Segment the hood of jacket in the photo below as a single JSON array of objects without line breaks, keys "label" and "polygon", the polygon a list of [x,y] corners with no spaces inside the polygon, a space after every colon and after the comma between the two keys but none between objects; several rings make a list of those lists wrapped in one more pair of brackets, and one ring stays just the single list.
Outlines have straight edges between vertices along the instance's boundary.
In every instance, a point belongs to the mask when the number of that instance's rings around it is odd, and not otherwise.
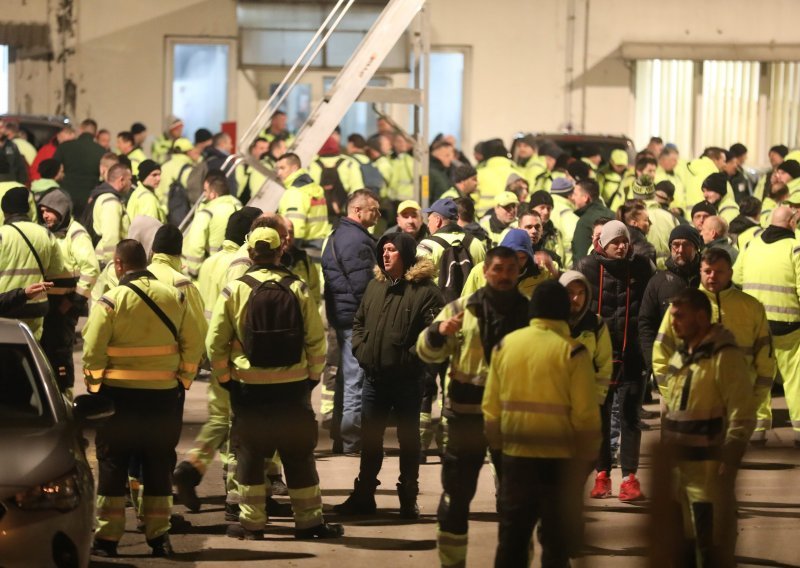
[{"label": "hood of jacket", "polygon": [[729,231],[734,234],[740,234],[750,228],[756,226],[760,226],[757,222],[744,215],[740,214],[730,222]]},{"label": "hood of jacket", "polygon": [[570,314],[569,323],[571,328],[575,326],[584,316],[588,312],[592,299],[592,289],[588,280],[582,273],[576,270],[569,270],[564,272],[559,279],[559,283],[566,288],[571,282],[580,282],[584,285],[586,296],[585,302],[581,310],[578,314]]},{"label": "hood of jacket", "polygon": [[[403,274],[403,279],[410,283],[419,284],[429,281],[433,281],[436,271],[434,264],[429,258],[420,258]],[[375,280],[381,282],[388,282],[389,278],[383,270],[383,264],[381,259],[379,259],[379,265],[376,265],[373,270],[375,276]]]},{"label": "hood of jacket", "polygon": [[761,237],[764,242],[768,244],[772,244],[781,240],[788,239],[795,239],[795,232],[790,229],[773,225],[769,225],[761,234]]},{"label": "hood of jacket", "polygon": [[287,188],[292,187],[302,187],[314,183],[314,181],[305,169],[300,168],[288,176],[284,182],[284,186]]},{"label": "hood of jacket", "polygon": [[336,139],[331,135],[325,142],[318,152],[319,156],[335,156],[341,154],[341,149]]},{"label": "hood of jacket", "polygon": [[60,218],[58,222],[50,231],[60,237],[64,237],[71,222],[71,211],[72,205],[70,197],[64,192],[60,190],[54,190],[43,196],[39,204],[57,213]]}]

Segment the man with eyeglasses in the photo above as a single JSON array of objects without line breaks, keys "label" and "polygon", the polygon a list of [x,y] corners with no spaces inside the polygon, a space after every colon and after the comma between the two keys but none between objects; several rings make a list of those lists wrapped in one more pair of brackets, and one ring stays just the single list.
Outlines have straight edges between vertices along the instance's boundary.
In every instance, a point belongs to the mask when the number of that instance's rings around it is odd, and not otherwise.
[{"label": "man with eyeglasses", "polygon": [[700,282],[700,250],[702,246],[701,236],[695,228],[688,225],[679,225],[673,229],[669,236],[670,256],[666,261],[666,269],[657,272],[649,282],[645,290],[639,314],[639,335],[646,367],[651,370],[653,350],[659,327],[669,306],[670,300],[686,288],[696,288]]},{"label": "man with eyeglasses", "polygon": [[481,227],[486,231],[489,236],[490,242],[490,248],[499,245],[505,235],[506,229],[517,227],[516,217],[519,206],[519,200],[516,194],[509,191],[503,191],[496,196],[494,209],[482,218],[480,222]]},{"label": "man with eyeglasses", "polygon": [[778,369],[783,379],[785,396],[794,433],[794,446],[800,449],[800,247],[796,235],[798,212],[795,208],[781,206],[774,209],[770,226],[752,240],[746,249],[741,252],[735,265],[733,279],[744,291],[759,300],[764,306],[773,340],[774,351]]}]

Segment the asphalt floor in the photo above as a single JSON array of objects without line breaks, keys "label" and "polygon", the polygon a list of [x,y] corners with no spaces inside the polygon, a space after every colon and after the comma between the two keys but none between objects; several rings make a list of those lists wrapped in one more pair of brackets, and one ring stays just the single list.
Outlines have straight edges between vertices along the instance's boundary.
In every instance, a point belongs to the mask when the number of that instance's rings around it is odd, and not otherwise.
[{"label": "asphalt floor", "polygon": [[[152,559],[143,535],[138,531],[132,509],[127,509],[127,530],[119,546],[120,558],[91,561],[94,567],[222,566],[233,561],[242,566],[351,567],[437,566],[436,535],[436,511],[441,493],[440,461],[434,446],[426,464],[420,467],[419,521],[400,520],[395,485],[399,472],[395,431],[388,429],[385,442],[387,455],[380,476],[382,484],[377,491],[378,514],[373,517],[337,518],[330,508],[348,497],[358,470],[359,458],[332,454],[328,432],[321,429],[316,458],[327,521],[344,523],[345,537],[336,540],[298,541],[293,538],[293,521],[288,518],[270,519],[263,542],[241,541],[225,537],[223,472],[219,457],[213,462],[197,491],[203,503],[199,513],[192,513],[178,503],[172,511],[181,521],[174,526],[170,540],[176,552],[170,559]],[[737,557],[740,566],[800,567],[800,449],[795,449],[784,398],[776,398],[774,424],[765,447],[749,447],[737,483],[739,506]],[[613,497],[601,500],[585,499],[585,545],[582,556],[572,561],[573,566],[626,568],[653,565],[664,547],[658,536],[667,532],[673,519],[654,509],[651,499],[628,505],[616,499],[622,474],[616,469],[612,470]],[[482,567],[493,565],[497,539],[494,481],[488,462],[481,471],[477,492],[471,507],[467,566]],[[178,449],[179,461],[186,453],[207,416],[207,383],[196,382],[187,394],[183,428]],[[640,477],[644,494],[649,498],[654,490],[654,461],[658,462],[658,419],[645,421],[651,428],[643,433]],[[94,444],[87,451],[95,472]],[[534,566],[539,566],[540,547],[535,546]],[[314,408],[319,409],[319,389],[314,389]],[[82,384],[76,383],[75,395],[85,392]],[[75,354],[76,369],[80,369],[80,353]],[[593,480],[587,479],[586,496]],[[657,411],[657,404],[646,407]]]}]

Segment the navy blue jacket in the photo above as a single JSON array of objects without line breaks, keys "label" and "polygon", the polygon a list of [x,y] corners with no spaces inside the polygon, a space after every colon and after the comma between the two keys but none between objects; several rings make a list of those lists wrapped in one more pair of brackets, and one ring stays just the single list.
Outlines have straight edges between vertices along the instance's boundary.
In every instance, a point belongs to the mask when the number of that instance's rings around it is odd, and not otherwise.
[{"label": "navy blue jacket", "polygon": [[352,329],[354,317],[368,284],[373,277],[373,268],[376,263],[375,240],[360,224],[344,217],[329,238],[322,253],[322,268],[325,282],[324,293],[327,317],[330,325],[336,329]]}]

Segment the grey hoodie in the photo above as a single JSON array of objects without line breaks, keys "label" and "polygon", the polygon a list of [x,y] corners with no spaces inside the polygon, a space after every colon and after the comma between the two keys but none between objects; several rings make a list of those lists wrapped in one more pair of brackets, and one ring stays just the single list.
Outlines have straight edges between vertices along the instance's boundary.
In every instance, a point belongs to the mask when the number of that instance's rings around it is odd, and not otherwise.
[{"label": "grey hoodie", "polygon": [[591,296],[592,292],[592,289],[587,279],[581,272],[574,270],[569,270],[564,272],[559,279],[559,283],[566,288],[571,282],[579,281],[583,284],[586,291],[586,299],[583,307],[579,314],[570,314],[569,322],[570,328],[573,328],[580,322],[587,312],[592,300]]}]

